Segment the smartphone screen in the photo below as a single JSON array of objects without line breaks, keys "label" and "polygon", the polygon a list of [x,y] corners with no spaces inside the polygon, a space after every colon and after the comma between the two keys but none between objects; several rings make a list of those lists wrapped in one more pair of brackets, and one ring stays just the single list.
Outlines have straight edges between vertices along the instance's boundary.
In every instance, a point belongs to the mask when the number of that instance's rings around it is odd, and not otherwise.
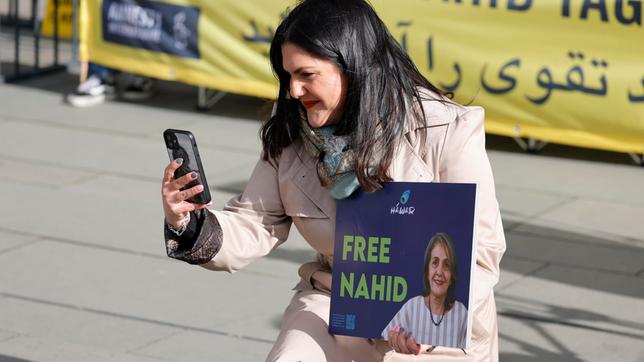
[{"label": "smartphone screen", "polygon": [[198,177],[180,190],[185,190],[200,184],[204,185],[204,191],[188,199],[192,203],[206,204],[211,201],[211,197],[195,139],[191,132],[184,130],[168,129],[164,131],[164,138],[170,160],[174,160],[178,158],[183,158],[183,163],[175,172],[175,179],[192,172],[197,172]]}]

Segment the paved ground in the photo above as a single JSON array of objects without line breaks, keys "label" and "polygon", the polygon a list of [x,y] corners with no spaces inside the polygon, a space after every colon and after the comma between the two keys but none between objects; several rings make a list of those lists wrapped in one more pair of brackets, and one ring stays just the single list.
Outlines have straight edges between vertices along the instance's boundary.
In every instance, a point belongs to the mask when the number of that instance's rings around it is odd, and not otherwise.
[{"label": "paved ground", "polygon": [[[262,361],[277,333],[281,314],[290,297],[299,263],[309,260],[312,253],[297,234],[277,252],[234,275],[210,272],[165,258],[161,231],[160,178],[167,156],[160,133],[167,127],[189,128],[196,134],[217,207],[242,189],[259,152],[257,110],[262,101],[229,95],[208,113],[194,111],[195,89],[164,82],[160,95],[142,104],[114,102],[87,109],[76,109],[62,103],[62,95],[76,85],[71,75],[59,74],[14,85],[0,85],[0,339],[0,361]],[[509,140],[491,136],[488,141],[508,240],[508,251],[502,263],[502,279],[496,290],[499,314],[501,359],[507,361],[644,361],[644,177],[644,168],[629,164],[629,156],[548,145],[541,156],[522,154]]]}]

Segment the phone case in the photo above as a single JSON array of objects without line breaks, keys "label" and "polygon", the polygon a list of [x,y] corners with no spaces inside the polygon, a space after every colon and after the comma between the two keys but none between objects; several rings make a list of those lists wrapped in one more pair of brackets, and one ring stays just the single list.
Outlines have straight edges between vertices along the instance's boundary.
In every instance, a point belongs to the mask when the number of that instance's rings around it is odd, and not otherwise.
[{"label": "phone case", "polygon": [[204,204],[211,202],[211,197],[195,139],[191,132],[184,130],[168,129],[164,131],[164,138],[170,160],[181,158],[185,161],[175,172],[175,179],[191,172],[198,172],[198,177],[180,190],[188,189],[202,183],[204,191],[188,199],[189,202]]}]

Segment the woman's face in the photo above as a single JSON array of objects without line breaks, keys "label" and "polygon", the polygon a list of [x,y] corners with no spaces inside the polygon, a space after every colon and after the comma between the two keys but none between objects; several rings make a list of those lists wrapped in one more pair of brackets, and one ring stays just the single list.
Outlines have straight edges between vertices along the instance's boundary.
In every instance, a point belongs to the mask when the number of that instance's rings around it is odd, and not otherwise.
[{"label": "woman's face", "polygon": [[436,297],[444,298],[446,295],[451,282],[452,272],[451,273],[452,267],[450,259],[446,249],[444,245],[439,243],[432,249],[430,257],[428,278],[429,276],[430,290],[430,294]]},{"label": "woman's face", "polygon": [[326,125],[332,125],[338,123],[342,114],[347,84],[346,76],[341,71],[332,61],[316,57],[297,46],[291,43],[283,43],[282,48],[283,67],[290,75],[290,94],[292,98],[298,99],[306,110],[309,125],[315,129]]}]

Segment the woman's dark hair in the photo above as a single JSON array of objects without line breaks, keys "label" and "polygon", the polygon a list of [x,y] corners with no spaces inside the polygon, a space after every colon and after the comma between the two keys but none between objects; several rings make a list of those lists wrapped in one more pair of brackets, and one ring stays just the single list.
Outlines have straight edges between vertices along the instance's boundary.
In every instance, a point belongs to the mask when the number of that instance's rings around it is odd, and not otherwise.
[{"label": "woman's dark hair", "polygon": [[[411,116],[421,128],[426,125],[419,87],[427,89],[441,96],[446,95],[429,82],[419,71],[410,58],[391,35],[369,3],[363,0],[304,0],[291,10],[278,27],[271,44],[270,57],[272,68],[279,81],[279,91],[275,114],[262,126],[261,135],[265,160],[276,159],[286,147],[300,137],[300,101],[289,98],[290,74],[283,69],[282,44],[292,43],[314,56],[333,61],[347,78],[346,98],[341,119],[335,130],[335,135],[352,135],[351,146],[356,156],[355,170],[359,183],[365,191],[373,191],[380,188],[380,182],[392,180],[387,171],[391,163],[407,118]],[[426,136],[423,131],[421,142],[425,141]],[[382,149],[376,149],[375,144],[382,145]],[[373,160],[378,160],[378,165],[372,165]]]},{"label": "woman's dark hair", "polygon": [[432,236],[429,242],[425,253],[424,266],[424,288],[423,295],[425,296],[429,295],[431,291],[429,279],[429,265],[431,261],[431,251],[438,245],[443,245],[447,253],[450,264],[451,275],[450,284],[448,288],[444,306],[446,311],[450,309],[454,304],[456,299],[456,283],[458,279],[457,272],[457,265],[455,252],[452,239],[450,235],[444,232],[439,232]]}]

